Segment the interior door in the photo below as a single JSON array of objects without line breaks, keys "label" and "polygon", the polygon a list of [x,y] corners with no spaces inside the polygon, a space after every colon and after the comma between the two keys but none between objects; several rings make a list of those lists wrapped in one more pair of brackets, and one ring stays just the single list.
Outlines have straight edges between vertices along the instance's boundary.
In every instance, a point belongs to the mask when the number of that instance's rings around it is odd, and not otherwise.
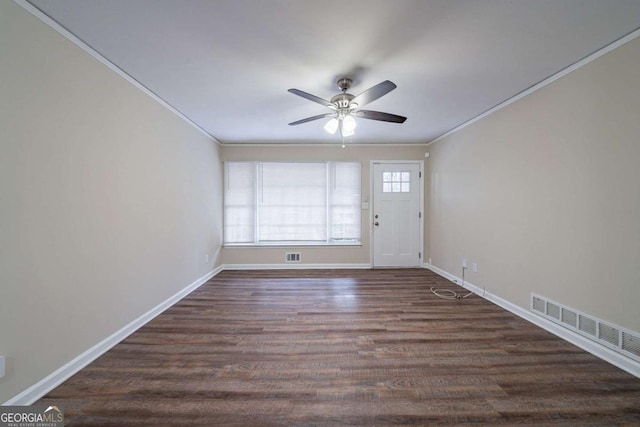
[{"label": "interior door", "polygon": [[422,264],[420,251],[421,237],[421,209],[420,205],[421,177],[420,165],[416,163],[373,163],[373,207],[372,211],[373,229],[373,267],[416,267]]}]

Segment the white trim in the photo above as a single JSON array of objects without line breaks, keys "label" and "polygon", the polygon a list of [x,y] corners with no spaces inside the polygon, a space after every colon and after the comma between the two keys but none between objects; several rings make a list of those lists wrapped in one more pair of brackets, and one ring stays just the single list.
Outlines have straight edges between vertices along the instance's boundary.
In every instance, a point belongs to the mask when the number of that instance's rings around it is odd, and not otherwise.
[{"label": "white trim", "polygon": [[94,58],[136,87],[183,120],[217,144],[221,145],[220,141],[170,104],[130,75],[116,65],[82,40],[26,0],[12,0],[17,4],[79,47]]},{"label": "white trim", "polygon": [[[530,304],[529,308],[531,313],[541,317],[582,336],[603,345],[636,361],[640,363],[640,357],[632,353],[626,351],[623,347],[622,334],[627,334],[632,336],[636,339],[640,339],[640,335],[634,331],[616,324],[606,321],[595,316],[576,309],[531,291],[530,298]],[[561,313],[565,310],[571,311],[578,316],[592,320],[597,326],[596,336],[580,330],[577,325],[576,326],[566,323],[560,319],[556,319],[548,314],[546,311],[543,313],[533,309],[533,298],[535,297],[545,302],[545,308],[547,303],[551,303],[559,307]],[[617,336],[618,344],[616,345],[601,339],[598,332],[599,332],[601,325],[616,329],[618,332]]]},{"label": "white trim", "polygon": [[[330,239],[331,229],[331,213],[333,206],[329,201],[334,187],[330,172],[335,170],[337,165],[346,165],[358,169],[359,190],[361,190],[362,161],[320,160],[304,160],[288,161],[284,160],[254,161],[244,161],[224,160],[223,165],[225,181],[224,186],[224,195],[225,201],[229,188],[229,175],[238,166],[253,166],[253,203],[252,207],[253,217],[252,227],[253,231],[253,241],[247,242],[227,242],[226,226],[222,245],[226,248],[274,248],[298,247],[319,248],[323,247],[332,248],[349,246],[356,247],[362,247],[362,236],[358,236],[358,239]],[[325,201],[326,207],[324,211],[326,221],[325,240],[284,240],[280,241],[276,240],[260,241],[259,237],[260,231],[260,221],[263,203],[264,167],[270,165],[284,165],[282,164],[305,168],[309,166],[322,166],[324,170],[324,184],[326,192]],[[226,224],[227,206],[225,202],[223,207],[224,213],[223,223]],[[360,213],[361,207],[361,201],[354,206]]]},{"label": "white trim", "polygon": [[229,270],[295,270],[328,269],[370,269],[373,267],[369,264],[363,263],[328,264],[313,264],[288,263],[284,264],[225,264],[222,266],[224,271]]},{"label": "white trim", "polygon": [[[257,142],[222,142],[221,145],[227,147],[293,147],[312,147],[316,149],[320,147],[333,148],[342,148],[342,141],[330,142],[320,141],[315,143],[311,142],[303,143],[293,141],[288,143],[282,142],[265,142],[261,143]],[[412,143],[387,143],[363,142],[359,143],[353,142],[345,144],[345,148],[352,146],[369,147],[373,146],[378,147],[384,146],[393,147],[409,147],[424,146],[427,144],[424,140]]]},{"label": "white trim", "polygon": [[540,89],[610,52],[640,36],[640,28],[639,28],[582,59],[552,75],[527,89],[502,102],[486,111],[459,125],[432,140],[429,141],[425,144],[428,146],[439,141],[464,128],[482,119],[507,106]]},{"label": "white trim", "polygon": [[[229,264],[221,265],[197,280],[111,335],[87,350],[52,373],[12,398],[3,403],[2,406],[23,405],[30,405],[112,348],[127,337],[206,282],[221,272],[227,270],[325,269],[371,269],[373,265],[360,263],[348,264]],[[640,378],[640,364],[604,346],[534,314],[501,298],[483,291],[482,289],[466,281],[465,288],[470,290],[484,298],[594,355],[633,375]],[[422,266],[456,283],[461,283],[461,279],[426,262]]]},{"label": "white trim", "polygon": [[[493,303],[565,340],[636,377],[640,378],[640,363],[590,339],[583,336],[553,322],[545,319],[528,310],[514,304],[502,298],[484,291],[479,287],[466,281],[464,287]],[[461,279],[452,274],[438,268],[432,265],[425,264],[426,268],[458,284],[461,284]]]},{"label": "white trim", "polygon": [[265,243],[223,243],[222,247],[232,249],[252,249],[256,248],[267,249],[273,249],[275,248],[280,249],[293,248],[291,249],[310,248],[314,249],[319,248],[325,248],[332,249],[344,247],[362,247],[363,245],[361,241],[357,242],[343,243],[340,241],[334,241],[330,242],[324,241],[313,244],[301,242],[301,243],[287,241],[280,243],[273,242]]},{"label": "white trim", "polygon": [[134,332],[203,284],[223,270],[220,265],[194,282],[159,304],[130,323],[68,362],[63,366],[17,395],[2,404],[6,406],[17,405],[30,405],[98,358]]},{"label": "white trim", "polygon": [[[106,66],[178,116],[219,145],[230,146],[259,147],[296,146],[309,146],[317,148],[320,144],[325,144],[330,147],[339,143],[312,143],[298,144],[294,142],[290,143],[222,143],[212,135],[174,107],[116,65],[61,25],[26,0],[12,0],[17,4],[65,37]],[[398,144],[388,143],[350,143],[347,145],[376,146],[414,146],[429,145],[439,141],[526,96],[562,77],[576,70],[615,49],[640,36],[640,28],[602,48],[523,91],[437,137],[427,142],[405,143]]]},{"label": "white trim", "polygon": [[[419,179],[420,183],[419,208],[422,215],[419,222],[419,251],[422,257],[421,260],[424,260],[425,251],[424,250],[424,224],[426,216],[424,200],[424,185],[425,179],[424,164],[424,160],[371,160],[369,167],[370,186],[369,189],[369,231],[370,253],[370,263],[373,268],[382,268],[374,266],[374,244],[373,213],[375,200],[374,193],[374,164],[418,164],[420,177]],[[411,266],[408,268],[420,268],[420,262],[415,266]],[[393,268],[391,265],[383,268]]]}]

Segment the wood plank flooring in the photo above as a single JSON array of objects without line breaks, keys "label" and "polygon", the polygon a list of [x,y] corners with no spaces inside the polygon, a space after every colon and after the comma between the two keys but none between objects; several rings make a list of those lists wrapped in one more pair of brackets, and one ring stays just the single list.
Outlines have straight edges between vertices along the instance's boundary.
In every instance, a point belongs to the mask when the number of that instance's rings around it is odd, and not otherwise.
[{"label": "wood plank flooring", "polygon": [[426,269],[401,270],[229,271],[221,273],[41,399],[37,404],[64,407],[67,425],[97,426],[176,425],[268,426],[421,425],[640,425],[640,380],[538,328],[475,295],[463,300],[440,300],[428,290],[432,286],[461,289]]}]

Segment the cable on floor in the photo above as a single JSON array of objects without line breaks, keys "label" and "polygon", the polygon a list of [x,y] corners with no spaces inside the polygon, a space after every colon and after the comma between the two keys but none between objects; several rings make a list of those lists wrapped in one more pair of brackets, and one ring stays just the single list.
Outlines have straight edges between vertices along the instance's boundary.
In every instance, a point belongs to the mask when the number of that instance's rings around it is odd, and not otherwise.
[{"label": "cable on floor", "polygon": [[[431,287],[430,289],[433,294],[442,299],[447,299],[451,300],[460,299],[466,298],[473,294],[473,291],[469,291],[469,292],[465,294],[459,293],[451,289],[443,288],[437,288]],[[465,275],[465,271],[467,267],[462,266],[462,286],[464,289]]]},{"label": "cable on floor", "polygon": [[442,288],[437,288],[431,287],[430,290],[434,294],[439,298],[444,299],[459,299],[466,298],[474,293],[471,291],[466,294],[462,294],[457,292],[450,289]]}]

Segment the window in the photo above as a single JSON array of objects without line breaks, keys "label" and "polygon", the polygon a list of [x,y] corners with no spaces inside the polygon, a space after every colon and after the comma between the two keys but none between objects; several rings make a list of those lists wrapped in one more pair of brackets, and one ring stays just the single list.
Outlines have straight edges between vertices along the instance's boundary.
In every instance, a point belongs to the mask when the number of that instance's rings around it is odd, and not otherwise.
[{"label": "window", "polygon": [[410,172],[383,172],[383,192],[387,193],[390,192],[410,192]]},{"label": "window", "polygon": [[298,163],[276,162],[225,162],[224,244],[309,244],[313,245],[340,244],[360,244],[360,203],[360,164],[356,162],[304,162]]}]

